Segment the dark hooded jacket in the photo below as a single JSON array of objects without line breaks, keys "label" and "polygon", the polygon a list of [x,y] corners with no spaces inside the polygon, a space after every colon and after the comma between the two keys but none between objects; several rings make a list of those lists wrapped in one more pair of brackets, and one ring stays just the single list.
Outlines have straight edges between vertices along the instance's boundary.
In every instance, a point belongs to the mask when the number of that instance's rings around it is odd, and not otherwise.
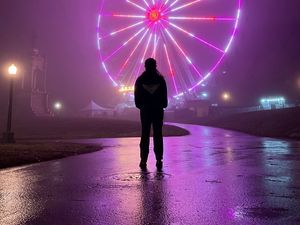
[{"label": "dark hooded jacket", "polygon": [[146,71],[140,76],[139,76],[137,80],[136,80],[134,93],[135,99],[135,103],[136,107],[140,109],[155,108],[160,108],[160,109],[168,107],[167,88],[166,83],[164,77],[157,72],[156,71],[152,72]]}]

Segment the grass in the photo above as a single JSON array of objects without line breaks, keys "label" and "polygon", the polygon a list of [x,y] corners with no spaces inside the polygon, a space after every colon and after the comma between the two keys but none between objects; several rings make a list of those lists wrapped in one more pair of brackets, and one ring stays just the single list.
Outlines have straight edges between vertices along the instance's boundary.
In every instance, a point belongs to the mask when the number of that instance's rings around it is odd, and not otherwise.
[{"label": "grass", "polygon": [[0,144],[0,168],[4,168],[23,165],[40,162],[72,156],[80,154],[88,153],[100,150],[103,148],[98,145],[86,145],[72,143],[54,142],[47,142],[22,142],[14,144]]},{"label": "grass", "polygon": [[[75,144],[56,141],[55,140],[90,138],[105,138],[128,137],[140,137],[140,123],[137,121],[132,121],[108,119],[81,119],[75,118],[71,119],[63,118],[34,118],[29,120],[14,121],[13,128],[17,142],[16,144],[0,144],[0,168],[4,168],[40,162],[81,154],[93,152],[102,149],[102,147],[98,145]],[[178,136],[190,134],[189,132],[181,128],[174,126],[166,125],[163,130],[164,136]],[[2,129],[0,123],[0,129],[3,130],[3,122],[2,124]]]},{"label": "grass", "polygon": [[215,118],[211,117],[200,119],[195,119],[184,122],[190,123],[221,128],[238,131],[258,136],[271,137],[276,138],[293,139],[300,140],[300,107],[293,108],[262,111],[243,113],[222,116]]}]

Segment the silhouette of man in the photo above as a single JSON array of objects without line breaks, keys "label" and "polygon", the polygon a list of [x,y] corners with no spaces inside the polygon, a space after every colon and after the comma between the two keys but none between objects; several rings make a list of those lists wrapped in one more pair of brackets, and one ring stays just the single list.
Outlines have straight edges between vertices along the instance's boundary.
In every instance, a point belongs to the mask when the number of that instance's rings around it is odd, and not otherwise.
[{"label": "silhouette of man", "polygon": [[151,124],[153,127],[153,134],[154,150],[157,162],[156,161],[156,166],[158,169],[162,169],[163,149],[163,139],[162,132],[164,113],[164,108],[168,107],[167,88],[166,83],[163,77],[157,69],[157,65],[155,59],[150,58],[145,61],[145,71],[136,80],[134,93],[135,99],[135,104],[138,109],[140,109],[140,116],[142,128],[141,138],[140,143],[140,156],[141,160],[139,165],[141,169],[146,169],[149,152],[149,148],[150,136]]}]

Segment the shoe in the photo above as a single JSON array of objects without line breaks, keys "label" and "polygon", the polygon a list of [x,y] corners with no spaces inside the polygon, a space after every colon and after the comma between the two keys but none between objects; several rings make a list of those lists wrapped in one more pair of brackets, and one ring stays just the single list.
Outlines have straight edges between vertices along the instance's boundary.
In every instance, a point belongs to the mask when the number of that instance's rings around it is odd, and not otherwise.
[{"label": "shoe", "polygon": [[160,170],[162,169],[163,165],[163,164],[162,160],[157,160],[156,165],[157,169]]},{"label": "shoe", "polygon": [[143,161],[140,161],[139,167],[143,170],[147,169],[147,163]]}]

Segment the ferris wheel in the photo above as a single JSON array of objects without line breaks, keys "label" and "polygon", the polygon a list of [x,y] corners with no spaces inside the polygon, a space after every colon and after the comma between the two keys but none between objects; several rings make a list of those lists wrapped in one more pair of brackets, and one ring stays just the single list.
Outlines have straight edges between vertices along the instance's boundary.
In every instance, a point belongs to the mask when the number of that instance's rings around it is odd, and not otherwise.
[{"label": "ferris wheel", "polygon": [[209,78],[221,63],[228,52],[233,41],[236,33],[240,16],[241,0],[143,0],[100,0],[100,6],[97,30],[97,42],[99,53],[99,61],[103,72],[112,82],[114,86],[131,90],[137,77],[143,72],[145,59],[151,57],[157,60],[159,70],[164,76],[168,85],[169,93],[173,96],[180,96],[195,89]]}]

